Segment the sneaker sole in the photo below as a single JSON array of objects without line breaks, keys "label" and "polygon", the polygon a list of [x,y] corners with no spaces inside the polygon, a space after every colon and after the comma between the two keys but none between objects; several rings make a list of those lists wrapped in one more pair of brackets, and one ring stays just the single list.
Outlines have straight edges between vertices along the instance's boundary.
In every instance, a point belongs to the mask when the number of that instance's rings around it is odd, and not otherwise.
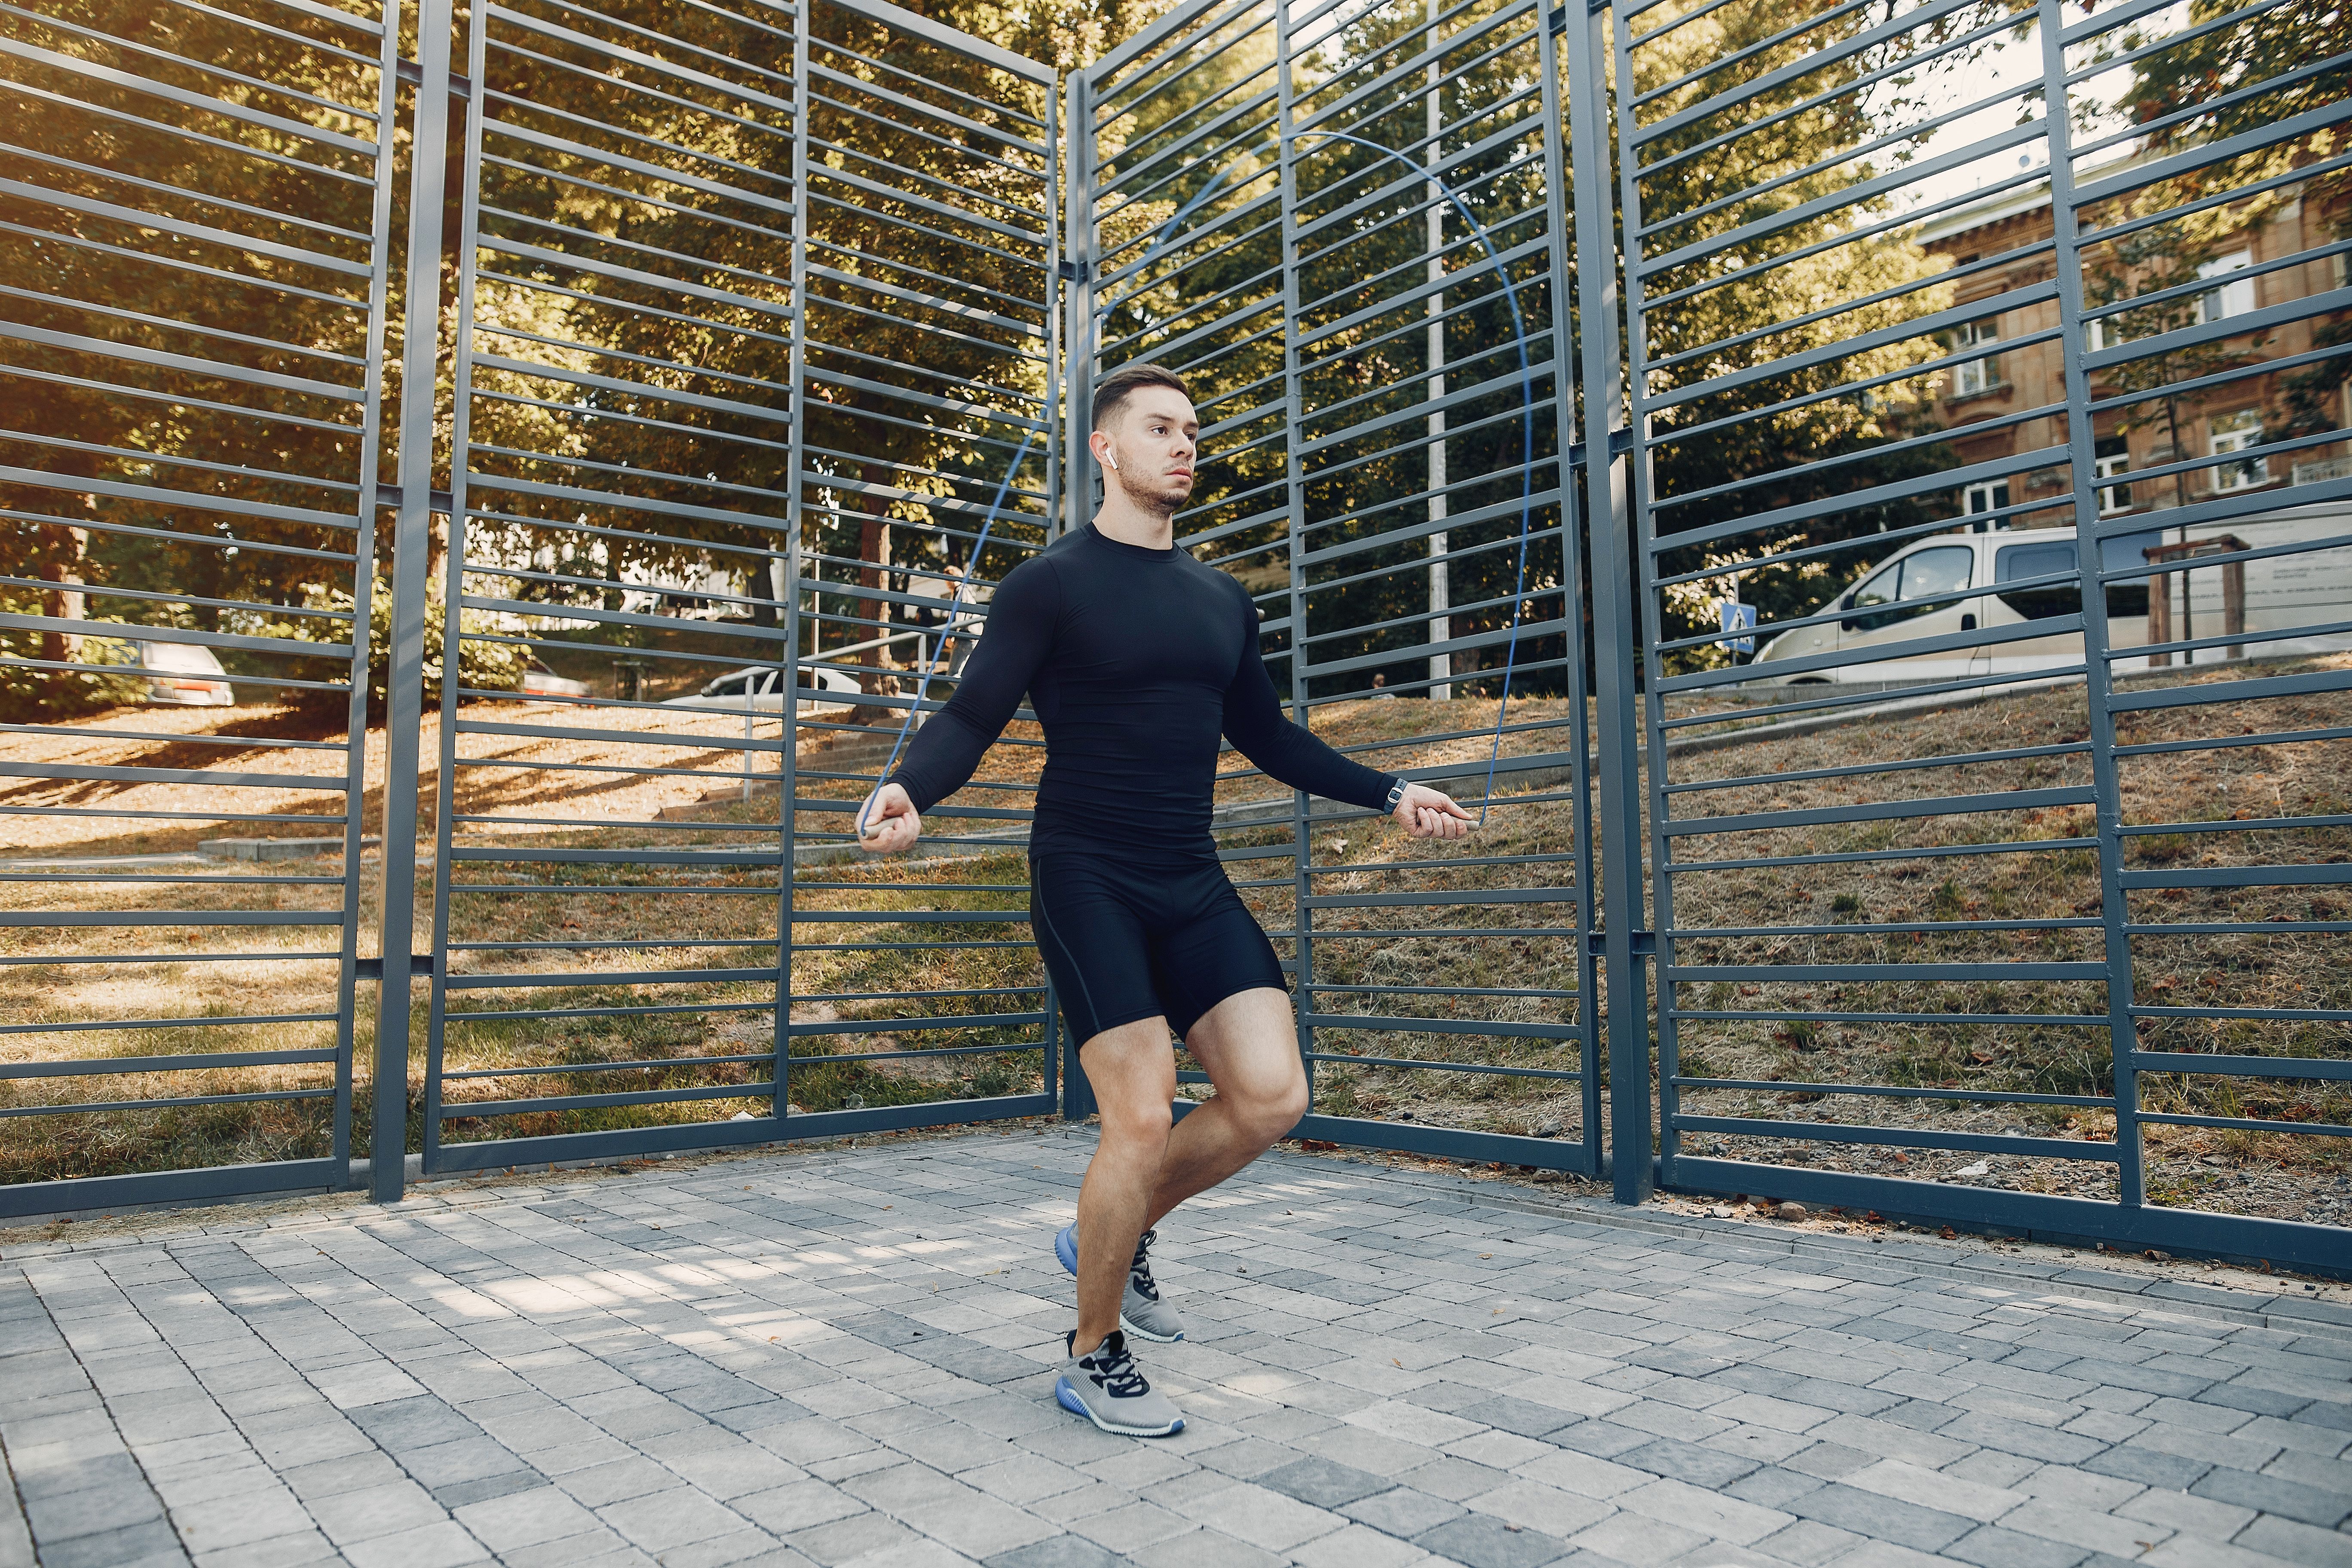
[{"label": "sneaker sole", "polygon": [[1161,1335],[1137,1324],[1122,1313],[1119,1321],[1124,1331],[1131,1337],[1158,1344],[1169,1344],[1183,1342],[1183,1335],[1181,1331],[1171,1335]]},{"label": "sneaker sole", "polygon": [[1106,1420],[1087,1406],[1068,1384],[1066,1378],[1058,1378],[1055,1390],[1056,1401],[1063,1408],[1087,1419],[1101,1430],[1115,1435],[1146,1437],[1171,1436],[1183,1430],[1184,1421],[1181,1417],[1165,1427],[1142,1427],[1120,1426]]}]

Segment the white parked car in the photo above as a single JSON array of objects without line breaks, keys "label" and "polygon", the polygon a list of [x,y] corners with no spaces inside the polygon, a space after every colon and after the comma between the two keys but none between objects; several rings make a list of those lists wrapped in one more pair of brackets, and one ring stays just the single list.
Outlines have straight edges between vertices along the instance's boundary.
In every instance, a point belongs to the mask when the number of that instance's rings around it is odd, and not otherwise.
[{"label": "white parked car", "polygon": [[[1840,617],[1769,637],[1750,667],[1759,685],[1929,681],[2062,668],[2081,663],[2084,639],[2078,631],[1908,654],[1898,646],[2074,614],[2080,598],[2071,581],[2024,589],[2003,586],[2077,571],[2080,552],[2072,528],[1937,534],[1916,540],[1886,559],[1825,610]],[[2352,621],[2352,548],[2317,549],[2245,561],[2240,568],[2244,657],[2308,654],[2352,649],[2352,636],[2331,628]],[[2180,630],[2179,574],[2108,584],[2109,646],[2119,648],[2146,645],[2150,639],[2149,583],[2170,588],[2170,603],[2158,611],[2160,641],[2221,636],[2225,631],[2225,568],[2201,565],[2189,574],[2191,626]],[[2352,503],[2287,509],[2189,529],[2189,546],[2231,552],[2321,542],[2352,536]],[[2146,549],[2179,546],[2180,529],[2164,526],[2161,511],[2146,514],[2146,528],[2104,541],[2105,567],[2110,573],[2147,564]],[[1793,659],[1835,654],[1835,662],[1786,674],[1772,668]],[[2194,650],[2193,663],[2219,663],[2231,653],[2227,647]],[[2145,667],[2133,660],[2118,666],[2119,672]]]},{"label": "white parked car", "polygon": [[588,683],[562,677],[537,657],[529,659],[517,689],[520,694],[528,697],[558,697],[588,698],[593,694]]},{"label": "white parked car", "polygon": [[[782,712],[784,672],[774,667],[745,667],[713,679],[695,693],[667,700],[662,705],[772,714]],[[805,714],[823,708],[853,705],[863,694],[856,679],[835,669],[800,668],[797,671],[801,689],[825,695],[802,697],[798,710]]]},{"label": "white parked car", "polygon": [[235,705],[232,687],[215,652],[207,647],[173,642],[141,640],[136,644],[138,667],[149,675],[147,700],[150,704],[227,707]]}]

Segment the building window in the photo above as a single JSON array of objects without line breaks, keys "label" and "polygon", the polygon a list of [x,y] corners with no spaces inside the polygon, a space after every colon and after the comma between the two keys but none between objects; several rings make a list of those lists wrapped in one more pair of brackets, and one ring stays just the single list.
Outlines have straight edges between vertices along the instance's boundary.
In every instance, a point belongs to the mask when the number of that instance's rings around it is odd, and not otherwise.
[{"label": "building window", "polygon": [[[2214,416],[2210,423],[2210,454],[2216,457],[2252,449],[2262,444],[2263,426],[2260,409],[2244,409],[2230,415]],[[2264,484],[2269,480],[2266,458],[2255,457],[2219,466],[2214,469],[2213,488],[2222,492]]]},{"label": "building window", "polygon": [[2095,447],[2095,469],[2098,484],[2096,488],[2097,505],[2100,514],[2105,515],[2129,510],[2132,504],[2129,485],[2114,481],[2129,470],[2129,463],[2126,442],[2119,438],[2100,439]]},{"label": "building window", "polygon": [[[1969,485],[1964,491],[1965,510],[1969,515],[2003,510],[2011,505],[2011,492],[2010,481],[2002,480]],[[1982,531],[1986,525],[1979,524],[1976,531]]]},{"label": "building window", "polygon": [[[1962,361],[1954,369],[1954,397],[1967,397],[1996,388],[2000,384],[1998,355],[1987,354],[1983,357]],[[1990,319],[1963,325],[1956,334],[1956,349],[1960,352],[1998,342],[1997,319]]]},{"label": "building window", "polygon": [[2239,250],[2212,259],[2197,268],[2200,279],[2225,279],[2219,286],[2198,296],[2198,321],[2200,324],[2251,312],[2256,308],[2254,278],[2231,275],[2243,272],[2252,265],[2252,250]]}]

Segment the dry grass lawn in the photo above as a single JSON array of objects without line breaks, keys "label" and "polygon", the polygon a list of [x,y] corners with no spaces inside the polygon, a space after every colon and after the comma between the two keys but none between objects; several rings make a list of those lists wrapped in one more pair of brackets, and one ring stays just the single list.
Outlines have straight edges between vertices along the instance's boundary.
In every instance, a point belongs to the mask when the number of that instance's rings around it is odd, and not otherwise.
[{"label": "dry grass lawn", "polygon": [[[1822,963],[1949,964],[1933,979],[1690,978],[1675,988],[1680,1074],[1742,1087],[1684,1086],[1685,1112],[1795,1121],[1790,1137],[1693,1134],[1685,1146],[1731,1156],[2095,1194],[2113,1191],[2113,1165],[2006,1156],[1948,1155],[1801,1139],[1807,1125],[2009,1130],[2095,1145],[2112,1138],[2111,1086],[2102,981],[2035,977],[2019,966],[2104,959],[2102,872],[2092,833],[2084,693],[2057,687],[1950,710],[1675,757],[1666,777],[1677,826],[1738,815],[1738,831],[1677,833],[1670,890],[1679,965],[1749,970]],[[449,1140],[764,1113],[776,1048],[777,793],[706,803],[741,777],[738,715],[498,703],[466,710],[467,723],[612,731],[586,738],[462,734],[452,892],[446,1068],[448,1103],[610,1095],[602,1104],[453,1120]],[[1515,1069],[1488,1074],[1329,1061],[1318,1069],[1318,1107],[1339,1113],[1576,1137],[1578,1042],[1453,1031],[1465,1023],[1575,1026],[1583,1018],[1574,868],[1580,823],[1564,784],[1506,783],[1481,833],[1459,847],[1423,845],[1360,817],[1314,831],[1308,888],[1315,910],[1311,958],[1322,1012],[1429,1020],[1433,1027],[1321,1028],[1324,1052]],[[1018,846],[934,845],[915,862],[803,865],[792,893],[794,1057],[788,1097],[806,1110],[1017,1092],[1040,1082],[1033,1020],[1041,973],[1026,937]],[[0,806],[92,814],[0,816],[9,910],[341,911],[341,860],[57,871],[24,864],[34,858],[175,854],[222,833],[305,837],[303,821],[224,826],[222,816],[333,816],[343,737],[299,732],[285,713],[121,710],[82,726],[0,740],[10,762],[298,774],[319,784],[0,780]],[[0,1061],[331,1048],[338,941],[331,924],[1,927]],[[2246,734],[2254,743],[2121,759],[2126,820],[2178,828],[2127,838],[2126,871],[2342,863],[2352,785],[2343,741],[2267,739],[2340,723],[2343,701],[2328,694],[2126,714],[2123,746]],[[2144,931],[2130,938],[2140,1004],[2352,1010],[2338,886],[2283,887],[2145,889],[2123,895],[2137,924],[2295,929]],[[0,1119],[0,1180],[325,1152],[328,1100]],[[2352,1169],[2338,1138],[2146,1126],[2151,1197],[2232,1211],[2339,1220]],[[1378,765],[1483,762],[1494,706],[1452,703],[1453,738],[1425,742],[1432,704],[1380,700],[1318,709],[1318,730]],[[0,1107],[323,1087],[331,1063],[0,1080]],[[2345,1083],[2203,1076],[2144,1079],[2144,1109],[2330,1125],[2352,1123]],[[2346,1025],[2226,1016],[2143,1019],[2143,1048],[2347,1058]],[[1288,823],[1228,832],[1235,878],[1287,957],[1299,950]],[[801,752],[803,800],[854,802],[881,763],[870,745]],[[1043,752],[1012,744],[957,805],[1025,805]],[[1514,700],[1507,754],[1569,751],[1565,702]],[[1796,825],[1770,814],[1960,797],[1969,810]],[[934,813],[936,837],[1000,834],[1010,825]],[[356,902],[361,952],[375,952],[373,865]],[[722,864],[648,863],[645,851],[740,850]],[[1223,784],[1222,804],[1282,798],[1262,777]],[[428,819],[439,776],[437,721],[421,737]],[[1780,1085],[1912,1089],[1920,1098],[1868,1098]],[[1967,1103],[1936,1089],[2053,1097],[2043,1102]],[[371,743],[365,811],[381,801],[381,742]],[[1863,863],[1755,864],[1857,851]],[[804,828],[846,826],[845,812],[804,814]],[[778,766],[772,718],[756,767]]]}]

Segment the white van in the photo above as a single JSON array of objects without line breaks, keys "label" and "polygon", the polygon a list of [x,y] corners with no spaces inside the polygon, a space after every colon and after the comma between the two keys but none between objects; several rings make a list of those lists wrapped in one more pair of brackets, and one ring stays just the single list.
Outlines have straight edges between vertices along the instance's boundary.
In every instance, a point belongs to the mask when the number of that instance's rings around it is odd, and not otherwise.
[{"label": "white van", "polygon": [[[1916,540],[1889,557],[1832,604],[1841,617],[1783,633],[1763,644],[1751,666],[1758,685],[1782,685],[1929,681],[2058,668],[2081,663],[2084,645],[2079,631],[1906,656],[1898,645],[2074,614],[2080,600],[2073,584],[2003,591],[2003,584],[2076,572],[2079,556],[2073,529],[1946,532]],[[2352,622],[2352,547],[2252,560],[2242,564],[2243,647],[2194,649],[2193,662],[2352,649],[2352,633],[2325,629]],[[2231,551],[2352,539],[2352,503],[2338,502],[2250,516],[2188,529],[2189,546]],[[2220,636],[2225,631],[2224,567],[2200,567],[2190,573],[2189,628],[2181,631],[2179,574],[2152,580],[2170,589],[2170,603],[2156,612],[2160,641]],[[2110,647],[2125,648],[2150,642],[2149,579],[2107,588]],[[2109,573],[2147,564],[2146,550],[2180,545],[2179,528],[2152,526],[2103,542],[2104,564]],[[1831,653],[1842,656],[1834,665],[1784,675],[1771,670],[1773,663]],[[1921,605],[1973,587],[1984,592]],[[2118,672],[2143,667],[2128,660]]]},{"label": "white van", "polygon": [[213,649],[205,646],[140,639],[135,645],[138,667],[148,675],[147,702],[153,705],[230,707],[236,701],[227,674]]}]

